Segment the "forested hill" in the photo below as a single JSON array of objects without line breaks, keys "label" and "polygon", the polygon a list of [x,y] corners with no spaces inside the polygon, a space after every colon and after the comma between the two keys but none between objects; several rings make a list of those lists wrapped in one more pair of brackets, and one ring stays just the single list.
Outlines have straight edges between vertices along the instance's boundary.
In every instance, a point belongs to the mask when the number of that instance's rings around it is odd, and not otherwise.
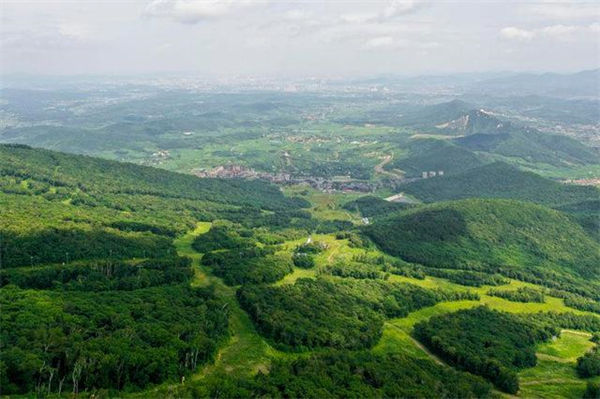
[{"label": "forested hill", "polygon": [[600,283],[600,245],[565,214],[531,203],[508,200],[492,200],[470,199],[458,201],[438,203],[402,212],[366,227],[365,231],[384,251],[412,262],[417,262],[430,267],[473,270],[488,273],[498,273],[547,284],[560,281],[564,290],[571,282],[580,287],[593,283],[597,294]]},{"label": "forested hill", "polygon": [[426,202],[431,202],[480,197],[485,198],[507,198],[534,202],[549,205],[562,205],[594,200],[600,198],[600,190],[592,186],[579,186],[562,184],[540,176],[533,173],[520,170],[503,162],[497,162],[468,170],[462,173],[453,175],[421,180],[405,184],[400,189]]},{"label": "forested hill", "polygon": [[265,210],[286,213],[295,212],[306,201],[285,197],[277,187],[262,181],[204,179],[147,167],[14,145],[1,145],[0,150],[0,253],[4,267],[20,266],[42,263],[65,262],[76,259],[119,258],[162,256],[175,252],[171,242],[174,236],[188,230],[199,220],[211,220],[218,218],[258,217]]},{"label": "forested hill", "polygon": [[230,179],[202,179],[189,175],[175,173],[155,168],[85,156],[62,153],[20,145],[0,145],[0,175],[5,176],[12,176],[36,181],[60,187],[75,187],[82,192],[91,193],[140,194],[201,200],[238,205],[248,205],[268,209],[284,209],[297,203],[285,197],[276,186],[257,180],[253,181]]}]

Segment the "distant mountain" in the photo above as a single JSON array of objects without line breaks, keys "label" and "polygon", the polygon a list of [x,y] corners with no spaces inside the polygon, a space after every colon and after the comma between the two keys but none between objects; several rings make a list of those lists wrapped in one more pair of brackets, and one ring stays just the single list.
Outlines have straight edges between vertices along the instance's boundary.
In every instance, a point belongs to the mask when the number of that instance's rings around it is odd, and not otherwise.
[{"label": "distant mountain", "polygon": [[472,105],[460,100],[456,99],[449,102],[423,106],[417,109],[411,111],[401,116],[399,120],[402,125],[412,127],[418,129],[423,129],[428,131],[432,129],[437,125],[447,123],[453,120],[460,118],[473,109],[473,105]]},{"label": "distant mountain", "polygon": [[600,163],[600,153],[596,150],[583,144],[576,140],[565,136],[541,133],[533,129],[527,129],[519,130],[514,127],[507,131],[496,134],[477,133],[455,139],[454,142],[466,149],[500,155],[507,157],[519,158],[532,163],[540,162],[556,166],[569,167],[576,165],[596,164]]},{"label": "distant mountain", "polygon": [[477,110],[471,110],[461,115],[456,119],[443,123],[441,123],[435,126],[441,132],[450,133],[454,135],[491,134],[498,134],[507,133],[517,129],[511,122],[501,120],[492,113],[481,109]]},{"label": "distant mountain", "polygon": [[538,162],[564,167],[600,163],[600,153],[596,150],[585,145],[576,140],[566,136],[543,133],[535,129],[504,120],[490,111],[479,109],[473,109],[472,105],[459,100],[454,100],[449,102],[427,106],[406,116],[403,120],[408,126],[425,133],[454,136],[458,137],[452,141],[460,146],[471,151],[482,152],[514,158],[520,158],[527,162],[533,163]]},{"label": "distant mountain", "polygon": [[[505,198],[529,201],[542,204],[556,206],[595,200],[600,198],[600,189],[590,186],[581,186],[562,184],[540,176],[534,173],[520,170],[503,162],[496,162],[479,167],[474,168],[458,174],[421,180],[401,185],[400,190],[412,195],[425,202],[434,202],[478,197],[483,198]],[[600,212],[600,208],[596,211]]]}]

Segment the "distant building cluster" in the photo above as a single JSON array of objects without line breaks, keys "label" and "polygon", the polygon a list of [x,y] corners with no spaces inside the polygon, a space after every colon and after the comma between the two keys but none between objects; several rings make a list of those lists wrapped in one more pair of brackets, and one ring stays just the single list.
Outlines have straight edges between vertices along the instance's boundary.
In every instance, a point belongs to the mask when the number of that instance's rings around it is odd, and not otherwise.
[{"label": "distant building cluster", "polygon": [[259,172],[253,169],[238,165],[234,165],[230,164],[230,165],[219,166],[209,170],[193,171],[194,174],[199,177],[224,178],[261,178],[276,183],[280,183],[289,182],[291,179],[291,175],[284,173],[273,174],[265,172]]},{"label": "distant building cluster", "polygon": [[423,171],[422,174],[422,178],[425,179],[437,176],[444,176],[444,171],[442,170],[438,171]]},{"label": "distant building cluster", "polygon": [[263,179],[278,184],[306,184],[316,189],[326,192],[340,191],[363,192],[371,192],[375,190],[376,186],[372,183],[352,180],[349,176],[337,176],[331,179],[309,176],[297,176],[295,177],[288,173],[276,173],[260,172],[248,167],[238,165],[228,164],[205,170],[193,170],[192,173],[197,176],[203,178],[232,178],[255,179]]}]

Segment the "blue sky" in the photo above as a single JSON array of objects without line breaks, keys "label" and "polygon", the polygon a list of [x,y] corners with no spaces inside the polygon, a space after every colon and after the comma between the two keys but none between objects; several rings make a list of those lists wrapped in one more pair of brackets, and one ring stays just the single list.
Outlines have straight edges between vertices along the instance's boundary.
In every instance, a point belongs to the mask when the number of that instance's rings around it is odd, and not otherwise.
[{"label": "blue sky", "polygon": [[169,71],[183,71],[212,76],[245,75],[278,76],[365,76],[388,73],[406,75],[482,71],[555,71],[564,72],[596,68],[600,65],[600,3],[596,1],[436,1],[432,0],[382,1],[285,1],[219,0],[47,1],[3,0],[1,4],[0,68],[2,73],[66,74],[130,74]]}]

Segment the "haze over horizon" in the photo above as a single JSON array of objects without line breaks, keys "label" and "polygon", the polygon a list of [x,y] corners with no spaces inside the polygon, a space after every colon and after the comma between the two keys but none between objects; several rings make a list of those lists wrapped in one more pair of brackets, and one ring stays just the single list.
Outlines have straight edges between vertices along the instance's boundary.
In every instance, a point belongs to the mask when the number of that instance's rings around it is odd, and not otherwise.
[{"label": "haze over horizon", "polygon": [[493,71],[535,71],[572,72],[599,68],[600,8],[596,2],[578,1],[477,2],[473,1],[334,1],[324,2],[229,0],[136,0],[123,2],[5,1],[1,6],[0,72],[4,75],[17,73],[50,75],[97,74],[144,74],[175,71],[211,76],[235,75],[306,76],[363,76],[387,74],[414,75]]}]

